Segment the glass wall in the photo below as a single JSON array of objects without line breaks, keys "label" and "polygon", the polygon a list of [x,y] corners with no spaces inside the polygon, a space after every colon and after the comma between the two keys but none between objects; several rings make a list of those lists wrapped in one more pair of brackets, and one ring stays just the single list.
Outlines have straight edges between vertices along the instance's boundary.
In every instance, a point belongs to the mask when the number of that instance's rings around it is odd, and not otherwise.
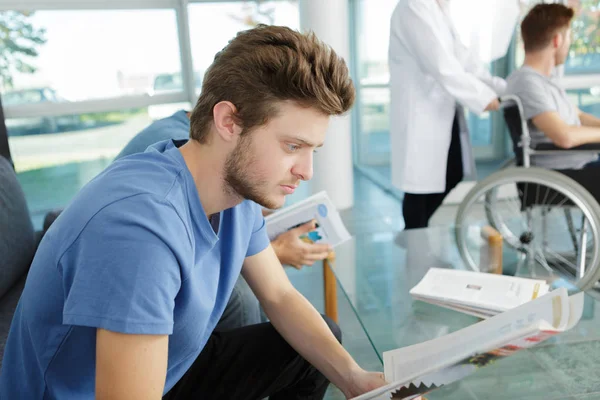
[{"label": "glass wall", "polygon": [[[61,9],[47,1],[26,0],[19,4],[20,11],[0,8],[0,29],[8,32],[7,41],[0,41],[0,91],[5,110],[11,153],[37,228],[48,210],[64,207],[79,189],[106,166],[130,139],[154,120],[166,117],[181,109],[190,109],[200,91],[203,74],[216,54],[237,32],[262,22],[289,26],[297,29],[299,25],[298,5],[296,0],[270,1],[190,2],[186,9],[173,7],[171,1],[155,1],[150,4],[158,9],[134,9],[142,4],[137,1],[114,2],[118,9]],[[69,2],[73,6],[85,8],[85,3]],[[190,48],[190,54],[180,50]]]}]

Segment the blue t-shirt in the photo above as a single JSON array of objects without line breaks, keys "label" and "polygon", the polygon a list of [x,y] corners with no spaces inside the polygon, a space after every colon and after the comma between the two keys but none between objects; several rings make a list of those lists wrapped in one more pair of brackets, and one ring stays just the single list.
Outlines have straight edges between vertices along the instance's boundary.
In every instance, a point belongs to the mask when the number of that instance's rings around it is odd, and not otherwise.
[{"label": "blue t-shirt", "polygon": [[166,140],[172,139],[179,140],[188,139],[190,131],[190,121],[185,110],[181,110],[168,117],[154,122],[133,137],[116,157],[116,160],[128,155],[144,152],[150,145]]},{"label": "blue t-shirt", "polygon": [[150,147],[146,152],[130,156],[115,162],[83,188],[50,228],[37,251],[11,326],[0,374],[0,399],[93,399],[95,387],[95,350],[96,328],[131,334],[170,334],[165,394],[183,376],[201,351],[224,310],[245,258],[264,250],[269,242],[260,208],[257,204],[247,201],[221,212],[218,233],[213,230],[204,212],[192,177],[176,144],[171,139]]}]

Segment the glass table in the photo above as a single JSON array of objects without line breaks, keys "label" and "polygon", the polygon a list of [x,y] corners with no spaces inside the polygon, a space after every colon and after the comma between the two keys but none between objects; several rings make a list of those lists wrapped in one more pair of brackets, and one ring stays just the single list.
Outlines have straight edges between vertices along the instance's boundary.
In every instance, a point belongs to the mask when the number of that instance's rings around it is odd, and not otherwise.
[{"label": "glass table", "polygon": [[[354,236],[352,240],[337,247],[334,271],[337,281],[380,360],[385,351],[418,343],[442,336],[478,322],[477,318],[412,299],[408,291],[416,285],[431,267],[464,269],[454,241],[453,229],[448,226],[398,232],[384,232]],[[472,400],[477,399],[545,399],[600,399],[600,375],[595,371],[600,362],[600,308],[594,295],[586,294],[584,315],[576,327],[529,350],[525,350],[482,369],[466,379],[435,391],[426,396],[429,400],[440,399]]]}]

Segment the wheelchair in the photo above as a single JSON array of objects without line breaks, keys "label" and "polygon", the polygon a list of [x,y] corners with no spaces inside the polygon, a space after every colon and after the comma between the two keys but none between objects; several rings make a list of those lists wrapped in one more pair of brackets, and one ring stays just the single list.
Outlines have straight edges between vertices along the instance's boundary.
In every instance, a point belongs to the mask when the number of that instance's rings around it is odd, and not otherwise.
[{"label": "wheelchair", "polygon": [[586,290],[599,287],[600,271],[600,193],[600,167],[577,170],[552,170],[530,166],[531,155],[538,157],[549,154],[580,152],[600,153],[600,144],[585,145],[566,150],[549,143],[532,144],[527,122],[523,117],[523,108],[519,98],[515,96],[503,96],[500,100],[503,114],[513,145],[514,159],[497,171],[476,184],[468,193],[459,206],[456,217],[454,232],[459,253],[468,269],[480,272],[479,257],[485,242],[482,231],[490,226],[500,233],[504,244],[502,256],[506,265],[516,265],[515,274],[537,277],[550,275],[575,290]]}]

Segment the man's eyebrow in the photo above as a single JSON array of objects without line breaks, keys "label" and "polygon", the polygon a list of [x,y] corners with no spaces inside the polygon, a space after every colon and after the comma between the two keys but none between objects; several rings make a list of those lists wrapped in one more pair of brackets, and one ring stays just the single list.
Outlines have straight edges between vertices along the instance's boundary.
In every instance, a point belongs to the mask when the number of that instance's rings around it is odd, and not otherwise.
[{"label": "man's eyebrow", "polygon": [[323,146],[323,143],[319,144],[318,145],[303,139],[298,137],[293,137],[293,136],[289,138],[303,144],[309,147],[315,147],[319,148]]}]

